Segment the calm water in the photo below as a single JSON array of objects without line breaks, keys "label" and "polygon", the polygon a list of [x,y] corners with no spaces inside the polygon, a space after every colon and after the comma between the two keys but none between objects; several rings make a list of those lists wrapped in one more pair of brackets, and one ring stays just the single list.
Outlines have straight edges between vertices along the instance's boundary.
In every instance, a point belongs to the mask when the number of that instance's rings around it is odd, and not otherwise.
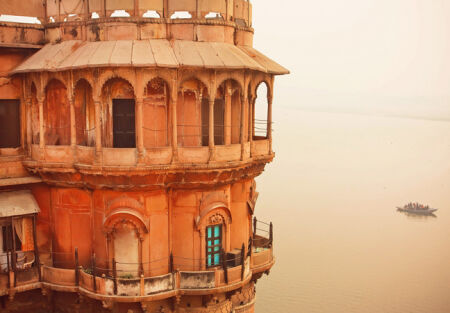
[{"label": "calm water", "polygon": [[[257,313],[289,312],[322,313],[354,312],[387,313],[450,313],[450,122],[344,114],[318,113],[278,108],[274,115],[276,160],[258,180],[259,197],[256,214],[259,218],[273,221],[277,262],[269,277],[262,277],[257,286]],[[396,211],[394,207],[410,201],[419,201],[440,209],[435,217],[412,217]]]}]

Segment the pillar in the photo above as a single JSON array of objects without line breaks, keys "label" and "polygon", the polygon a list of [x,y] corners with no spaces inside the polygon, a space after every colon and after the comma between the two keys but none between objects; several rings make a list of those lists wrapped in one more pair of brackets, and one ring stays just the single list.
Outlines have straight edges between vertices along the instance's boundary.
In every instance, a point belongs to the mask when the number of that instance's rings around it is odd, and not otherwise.
[{"label": "pillar", "polygon": [[240,134],[241,154],[241,160],[244,160],[245,152],[245,133],[244,135],[245,130],[244,126],[245,120],[245,108],[247,103],[246,99],[247,99],[246,95],[243,93],[242,95],[241,93],[240,109],[241,113],[240,124]]},{"label": "pillar", "polygon": [[172,163],[174,163],[178,161],[178,145],[177,124],[177,109],[178,93],[177,88],[174,87],[178,84],[176,84],[176,80],[174,80],[170,101],[170,108],[172,120]]},{"label": "pillar", "polygon": [[101,103],[99,99],[94,99],[95,121],[95,163],[100,164],[102,161],[102,148],[101,131],[102,127],[101,122]]},{"label": "pillar", "polygon": [[268,95],[268,112],[267,131],[267,138],[269,141],[269,154],[271,154],[273,153],[272,146],[272,100],[273,98],[271,94],[269,97]]},{"label": "pillar", "polygon": [[29,156],[31,156],[32,144],[32,98],[30,97],[26,99],[26,140],[27,152]]},{"label": "pillar", "polygon": [[252,156],[252,152],[253,136],[253,127],[254,129],[253,120],[253,114],[254,105],[253,107],[254,99],[251,95],[249,99],[246,99],[249,101],[248,105],[249,109],[248,124],[248,133],[250,148],[250,157]]},{"label": "pillar", "polygon": [[72,148],[76,148],[75,147],[77,143],[76,125],[75,112],[75,106],[74,102],[75,102],[73,97],[72,96],[69,100],[70,108],[70,122],[71,144]]},{"label": "pillar", "polygon": [[232,90],[229,85],[229,81],[228,80],[225,84],[224,92],[225,94],[225,117],[224,121],[225,127],[225,133],[224,144],[226,145],[230,145],[231,143],[231,135],[232,131],[231,126],[231,110]]},{"label": "pillar", "polygon": [[210,161],[213,161],[215,157],[214,156],[215,143],[214,142],[214,105],[215,101],[214,97],[210,96],[209,101],[209,139]]},{"label": "pillar", "polygon": [[145,152],[143,135],[143,98],[137,98],[136,101],[136,141],[138,153],[138,163],[143,163],[144,156]]},{"label": "pillar", "polygon": [[[45,135],[44,116],[44,106],[43,108],[44,102],[44,98],[42,97],[40,98],[38,98],[39,114],[39,133],[40,138],[39,145],[40,149],[43,150],[45,145]],[[43,151],[41,151],[41,156],[43,156]]]}]

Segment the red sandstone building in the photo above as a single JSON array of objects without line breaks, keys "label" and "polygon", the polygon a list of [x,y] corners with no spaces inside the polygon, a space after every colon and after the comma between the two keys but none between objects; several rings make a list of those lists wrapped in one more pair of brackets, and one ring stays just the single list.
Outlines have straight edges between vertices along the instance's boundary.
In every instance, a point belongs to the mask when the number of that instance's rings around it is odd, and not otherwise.
[{"label": "red sandstone building", "polygon": [[[254,179],[274,157],[272,150],[272,104],[274,76],[288,71],[252,48],[251,4],[244,0],[32,0],[24,1],[0,0],[0,112],[0,312],[254,312],[255,282],[274,265],[272,225],[256,221],[254,213],[257,196]],[[267,85],[267,101],[264,107],[255,106],[256,92],[261,83]],[[255,118],[255,110],[265,110],[264,122]]]}]

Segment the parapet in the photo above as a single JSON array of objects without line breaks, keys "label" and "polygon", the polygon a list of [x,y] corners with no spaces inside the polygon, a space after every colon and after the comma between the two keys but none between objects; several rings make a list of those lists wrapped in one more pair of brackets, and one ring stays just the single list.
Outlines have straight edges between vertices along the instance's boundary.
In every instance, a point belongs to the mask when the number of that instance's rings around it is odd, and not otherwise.
[{"label": "parapet", "polygon": [[[46,31],[42,43],[52,42],[53,43],[66,40],[84,40],[89,41],[151,39],[177,39],[199,41],[219,41],[251,46],[253,37],[252,20],[252,8],[249,0],[30,0],[26,1],[6,0],[1,0],[0,14],[16,17],[32,17]],[[30,28],[28,24],[14,25],[17,29]],[[13,27],[8,23],[9,28]]]}]

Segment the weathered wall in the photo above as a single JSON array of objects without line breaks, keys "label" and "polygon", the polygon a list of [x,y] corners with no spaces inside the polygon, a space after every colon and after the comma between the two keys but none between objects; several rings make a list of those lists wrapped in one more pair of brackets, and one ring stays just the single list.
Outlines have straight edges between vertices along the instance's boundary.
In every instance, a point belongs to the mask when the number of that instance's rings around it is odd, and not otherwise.
[{"label": "weathered wall", "polygon": [[55,266],[71,269],[74,265],[74,248],[78,247],[80,264],[89,268],[92,253],[96,254],[97,267],[107,268],[112,257],[114,246],[107,238],[107,219],[119,210],[125,209],[140,215],[148,228],[148,233],[142,233],[142,258],[145,274],[152,276],[163,274],[168,272],[169,251],[173,251],[175,267],[187,270],[201,270],[202,246],[200,230],[196,224],[211,207],[228,207],[231,213],[230,234],[226,235],[227,229],[224,225],[223,247],[227,250],[240,249],[243,243],[247,246],[250,234],[249,225],[250,213],[247,207],[251,180],[209,191],[191,190],[141,192],[122,192],[106,190],[93,191],[71,188],[59,188],[37,185],[32,188],[41,210],[38,219],[38,244],[45,261],[49,259],[48,253],[52,251]]}]

